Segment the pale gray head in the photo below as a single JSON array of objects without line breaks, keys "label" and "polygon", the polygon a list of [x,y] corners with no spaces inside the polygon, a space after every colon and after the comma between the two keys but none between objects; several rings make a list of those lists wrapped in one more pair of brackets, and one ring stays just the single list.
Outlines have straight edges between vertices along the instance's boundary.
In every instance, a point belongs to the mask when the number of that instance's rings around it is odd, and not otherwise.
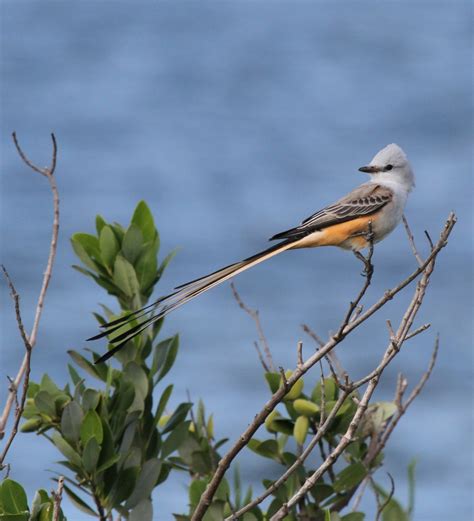
[{"label": "pale gray head", "polygon": [[368,165],[358,169],[369,174],[373,181],[380,182],[384,181],[397,183],[401,185],[407,190],[411,190],[414,185],[414,175],[407,157],[402,148],[395,144],[389,144],[377,153]]}]

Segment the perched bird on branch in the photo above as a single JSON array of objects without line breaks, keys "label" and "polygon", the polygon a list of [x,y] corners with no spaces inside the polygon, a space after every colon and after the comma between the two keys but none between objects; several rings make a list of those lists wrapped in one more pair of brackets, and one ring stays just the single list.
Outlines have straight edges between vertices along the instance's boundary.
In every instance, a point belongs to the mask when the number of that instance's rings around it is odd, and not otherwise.
[{"label": "perched bird on branch", "polygon": [[110,339],[113,347],[95,363],[103,362],[112,356],[130,340],[152,324],[180,306],[208,290],[244,271],[286,250],[325,246],[335,246],[356,252],[384,239],[400,223],[408,195],[414,185],[414,175],[404,151],[397,144],[390,144],[378,152],[367,166],[360,167],[359,171],[369,174],[370,180],[355,189],[334,203],[318,211],[304,220],[298,226],[274,235],[270,240],[279,240],[277,244],[248,258],[220,269],[210,274],[176,287],[174,292],[128,315],[103,325],[103,331],[87,340],[95,340],[109,335],[117,331],[129,322],[138,320],[138,324]]}]

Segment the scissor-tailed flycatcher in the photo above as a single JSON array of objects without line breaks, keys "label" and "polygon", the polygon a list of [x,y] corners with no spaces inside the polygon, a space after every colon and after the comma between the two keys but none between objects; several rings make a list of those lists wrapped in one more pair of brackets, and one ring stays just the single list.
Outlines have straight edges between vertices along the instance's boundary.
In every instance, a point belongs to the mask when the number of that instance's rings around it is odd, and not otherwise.
[{"label": "scissor-tailed flycatcher", "polygon": [[88,340],[95,340],[116,332],[129,322],[137,320],[137,324],[109,340],[114,346],[95,363],[107,360],[130,340],[152,324],[191,299],[244,271],[286,250],[301,248],[325,246],[336,246],[356,252],[368,246],[368,231],[371,226],[373,243],[378,242],[391,232],[401,220],[408,195],[414,185],[414,176],[406,155],[398,145],[390,144],[376,154],[368,166],[360,167],[359,171],[368,173],[372,178],[336,202],[313,214],[296,227],[274,235],[270,240],[280,240],[281,242],[240,262],[229,265],[215,272],[177,287],[176,291],[133,313],[104,325],[104,331]]}]

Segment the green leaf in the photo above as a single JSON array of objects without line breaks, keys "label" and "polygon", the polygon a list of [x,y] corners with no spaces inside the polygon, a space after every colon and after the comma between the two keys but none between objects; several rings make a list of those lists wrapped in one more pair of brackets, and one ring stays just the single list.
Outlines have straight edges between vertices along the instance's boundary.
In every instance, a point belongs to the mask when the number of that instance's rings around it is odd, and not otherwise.
[{"label": "green leaf", "polygon": [[157,383],[169,372],[169,371],[173,365],[176,358],[179,346],[179,334],[174,336],[161,342],[155,347],[155,351],[151,369],[152,374],[158,373]]},{"label": "green leaf", "polygon": [[[104,461],[101,465],[97,467],[96,471],[96,475],[106,470],[119,461],[120,457],[120,455],[119,454],[115,454],[108,459],[109,460]],[[102,451],[104,450],[103,448]]]},{"label": "green leaf", "polygon": [[97,441],[100,446],[103,440],[103,430],[101,421],[99,415],[93,410],[89,410],[86,414],[83,420],[80,430],[80,437],[84,447],[86,445],[89,439],[94,437]]},{"label": "green leaf", "polygon": [[135,397],[139,397],[143,400],[147,397],[149,388],[149,384],[147,376],[145,372],[139,364],[134,361],[130,361],[125,365],[124,372],[124,376],[125,380],[130,382],[134,386],[135,392]]},{"label": "green leaf", "polygon": [[89,473],[93,473],[96,469],[99,457],[100,451],[100,447],[98,442],[95,437],[90,437],[85,446],[83,452],[82,459],[85,471]]},{"label": "green leaf", "polygon": [[91,409],[95,410],[97,408],[100,398],[100,393],[93,389],[89,388],[84,391],[82,399],[82,405],[84,410],[87,411]]},{"label": "green leaf", "polygon": [[40,387],[37,383],[30,381],[28,387],[27,394],[27,398],[33,398],[40,389]]},{"label": "green leaf", "polygon": [[50,502],[47,492],[43,488],[36,491],[31,507],[30,521],[41,521],[40,513],[44,504]]},{"label": "green leaf", "polygon": [[151,501],[149,499],[145,499],[141,501],[133,508],[129,514],[128,521],[152,521],[153,517],[153,510]]},{"label": "green leaf", "polygon": [[7,478],[0,485],[0,507],[5,513],[12,514],[24,514],[28,509],[28,504],[26,494],[22,486],[17,482]]},{"label": "green leaf", "polygon": [[145,201],[141,200],[138,204],[131,219],[131,223],[136,225],[140,230],[142,235],[145,242],[153,242],[157,236],[157,232],[155,226],[153,216],[150,210]]},{"label": "green leaf", "polygon": [[56,431],[52,436],[52,440],[54,444],[67,459],[74,465],[81,468],[81,459],[79,455],[63,437]]},{"label": "green leaf", "polygon": [[319,410],[318,405],[309,400],[303,399],[296,399],[293,403],[293,407],[298,414],[310,417],[315,415]]},{"label": "green leaf", "polygon": [[116,237],[111,228],[111,227],[106,225],[101,228],[99,241],[101,257],[105,265],[111,270],[114,265],[115,259],[119,251],[120,247]]},{"label": "green leaf", "polygon": [[171,454],[180,447],[188,435],[190,422],[186,421],[187,422],[183,422],[176,427],[163,442],[161,450],[161,456],[163,459]]},{"label": "green leaf", "polygon": [[120,254],[116,258],[114,265],[113,281],[123,292],[126,296],[131,297],[139,294],[139,283],[134,269],[131,263]]},{"label": "green leaf", "polygon": [[284,418],[275,418],[272,422],[271,426],[274,431],[289,435],[293,434],[294,425],[294,421]]},{"label": "green leaf", "polygon": [[100,252],[99,242],[98,238],[92,235],[83,233],[75,233],[71,238],[71,243],[74,251],[81,261],[87,266],[95,271],[99,271],[100,261],[101,257]]},{"label": "green leaf", "polygon": [[154,425],[155,427],[158,423],[165,409],[171,395],[173,389],[173,385],[172,384],[167,387],[166,387],[161,396],[157,408],[154,419]]},{"label": "green leaf", "polygon": [[[333,378],[329,377],[330,378],[324,378],[324,394],[325,402],[337,400],[338,391],[337,385]],[[311,398],[314,403],[320,406],[322,399],[322,395],[321,382],[319,381],[315,387],[312,393]]]},{"label": "green leaf", "polygon": [[317,503],[320,503],[332,495],[334,491],[333,490],[332,486],[321,482],[317,482],[310,490],[310,494],[313,496]]},{"label": "green leaf", "polygon": [[130,496],[135,487],[138,475],[142,470],[138,467],[128,467],[122,470],[115,479],[115,482],[109,495],[107,501],[113,508],[117,507]]},{"label": "green leaf", "polygon": [[175,256],[177,254],[177,250],[173,250],[166,256],[158,268],[156,280],[157,282],[161,277],[164,271],[170,262]]},{"label": "green leaf", "polygon": [[254,438],[249,442],[248,447],[249,449],[263,457],[274,459],[278,460],[279,456],[279,449],[277,441],[272,439],[267,440],[262,442]]},{"label": "green leaf", "polygon": [[407,511],[410,518],[411,519],[413,515],[414,510],[415,498],[415,481],[416,459],[412,459],[409,464],[407,470],[408,476],[408,507]]},{"label": "green leaf", "polygon": [[97,517],[97,513],[84,501],[77,495],[66,485],[64,483],[64,490],[70,499],[73,504],[82,511],[94,517]]},{"label": "green leaf", "polygon": [[171,417],[167,422],[162,432],[164,434],[173,430],[179,423],[183,422],[192,406],[192,403],[187,402],[183,402],[176,409]]},{"label": "green leaf", "polygon": [[267,382],[272,393],[275,393],[278,389],[280,385],[281,376],[279,373],[273,372],[266,372],[265,374],[265,378]]},{"label": "green leaf", "polygon": [[77,352],[73,350],[68,350],[68,353],[77,365],[83,369],[89,374],[94,377],[102,381],[103,380],[93,364],[90,362]]},{"label": "green leaf", "polygon": [[37,393],[34,399],[34,402],[38,410],[53,419],[56,415],[56,409],[54,401],[54,397],[46,391],[42,390]]},{"label": "green leaf", "polygon": [[102,228],[107,225],[106,221],[99,215],[97,215],[95,220],[96,228],[97,235],[100,235]]},{"label": "green leaf", "polygon": [[361,462],[357,462],[348,466],[344,469],[337,475],[333,485],[335,491],[339,492],[343,492],[348,490],[357,485],[364,479],[367,474],[367,471],[365,467]]},{"label": "green leaf", "polygon": [[342,521],[364,521],[365,517],[365,514],[361,512],[352,512],[342,517]]},{"label": "green leaf", "polygon": [[308,432],[309,426],[309,420],[307,416],[300,416],[295,420],[293,435],[296,441],[299,445],[303,444],[306,438]]},{"label": "green leaf", "polygon": [[207,480],[203,479],[194,479],[191,483],[189,490],[189,499],[191,507],[195,508],[199,502],[206,488],[207,484]]},{"label": "green leaf", "polygon": [[124,257],[133,265],[137,259],[141,252],[142,247],[143,243],[143,236],[141,231],[139,227],[132,223],[127,230],[124,237],[121,248],[121,251]]},{"label": "green leaf", "polygon": [[66,406],[63,411],[61,419],[61,431],[65,439],[69,442],[75,444],[79,439],[80,433],[80,429],[83,418],[83,412],[79,404],[75,400],[71,400]]},{"label": "green leaf", "polygon": [[153,458],[145,462],[138,477],[134,490],[126,502],[125,507],[129,509],[138,505],[141,501],[149,498],[158,478],[161,468],[161,461],[155,458]]},{"label": "green leaf", "polygon": [[143,251],[135,265],[135,269],[137,277],[141,290],[144,292],[150,288],[153,284],[156,278],[157,274],[157,258],[155,248],[149,247]]},{"label": "green leaf", "polygon": [[26,433],[31,432],[35,432],[43,423],[44,422],[40,419],[42,418],[31,418],[26,421],[21,425],[20,432]]}]

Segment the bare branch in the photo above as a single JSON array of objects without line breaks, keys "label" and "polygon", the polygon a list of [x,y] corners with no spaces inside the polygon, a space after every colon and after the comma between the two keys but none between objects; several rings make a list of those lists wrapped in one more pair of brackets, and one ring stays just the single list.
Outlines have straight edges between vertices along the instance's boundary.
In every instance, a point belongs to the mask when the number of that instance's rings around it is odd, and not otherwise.
[{"label": "bare branch", "polygon": [[18,328],[26,350],[26,365],[21,398],[19,402],[17,400],[17,387],[10,393],[17,405],[15,409],[15,413],[13,426],[10,435],[7,440],[3,450],[0,456],[0,469],[2,468],[7,454],[18,431],[19,424],[25,405],[29,381],[31,365],[31,357],[32,347],[27,336],[23,325],[20,308],[20,298],[8,273],[5,267],[2,264],[2,269],[10,289],[11,296],[14,302],[15,314]]},{"label": "bare branch", "polygon": [[402,218],[406,233],[407,233],[408,239],[414,255],[417,262],[420,267],[423,263],[423,260],[420,255],[416,246],[415,242],[414,237],[410,228],[407,220],[405,216],[403,214]]},{"label": "bare branch", "polygon": [[301,325],[301,326],[304,332],[308,334],[319,346],[319,347],[323,347],[326,343],[313,331],[308,325],[304,324]]},{"label": "bare branch", "polygon": [[[52,143],[53,147],[51,163],[49,168],[41,168],[37,166],[28,158],[19,145],[15,132],[12,136],[16,148],[22,160],[33,170],[48,178],[53,198],[53,218],[52,233],[48,258],[36,307],[35,315],[31,332],[28,337],[28,341],[32,348],[35,346],[42,312],[46,295],[51,277],[56,254],[59,229],[59,196],[56,181],[54,174],[57,163],[57,143],[54,134],[51,134]],[[0,440],[4,435],[7,422],[13,405],[15,401],[15,392],[10,390],[0,420]],[[29,360],[29,356],[26,352],[18,372],[13,381],[12,389],[18,389],[23,378],[28,368]]]},{"label": "bare branch", "polygon": [[301,341],[300,340],[297,344],[297,363],[298,367],[303,365],[303,356],[302,352],[303,346],[303,342]]},{"label": "bare branch", "polygon": [[64,483],[64,476],[59,476],[57,489],[56,492],[53,492],[54,501],[53,520],[54,521],[59,521],[60,512],[60,508]]},{"label": "bare branch", "polygon": [[[394,494],[395,490],[395,483],[393,478],[390,473],[387,472],[388,478],[389,476],[391,486],[390,491],[386,499],[383,504],[378,504],[378,508],[375,521],[379,521],[380,518],[384,509],[387,507],[391,500]],[[374,485],[374,490],[376,490],[375,487]],[[377,494],[377,498],[378,500],[378,496]]]},{"label": "bare branch", "polygon": [[272,372],[275,371],[275,367],[272,356],[271,351],[265,336],[261,323],[258,310],[251,309],[244,303],[237,291],[234,283],[232,281],[230,285],[233,293],[233,295],[239,306],[242,309],[255,321],[256,328],[259,336],[259,340],[263,347],[267,360],[266,365]]}]

